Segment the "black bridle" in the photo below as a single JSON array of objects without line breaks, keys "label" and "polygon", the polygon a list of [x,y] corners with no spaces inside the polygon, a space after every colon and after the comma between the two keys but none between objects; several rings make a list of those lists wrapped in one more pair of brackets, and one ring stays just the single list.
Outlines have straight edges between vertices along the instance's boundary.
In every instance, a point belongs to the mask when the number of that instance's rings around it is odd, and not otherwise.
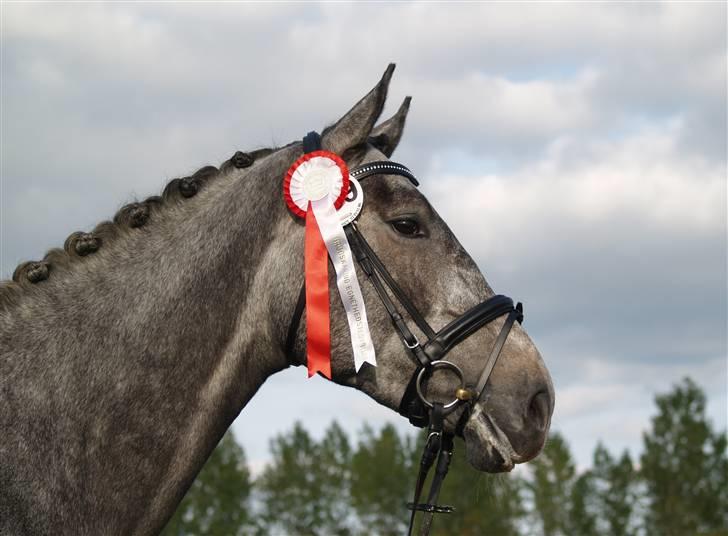
[{"label": "black bridle", "polygon": [[[355,221],[344,227],[353,254],[360,267],[374,287],[391,320],[394,327],[416,366],[399,405],[398,412],[419,428],[428,426],[428,435],[421,459],[413,502],[408,504],[411,514],[408,535],[412,532],[417,511],[426,512],[420,534],[428,535],[434,513],[451,513],[453,508],[436,504],[442,482],[447,474],[453,451],[453,434],[443,430],[444,417],[465,405],[457,427],[460,431],[470,415],[470,410],[482,396],[489,378],[514,323],[524,320],[521,302],[514,306],[513,300],[507,296],[496,295],[475,306],[436,332],[429,324],[386,268],[359,230]],[[451,349],[481,328],[503,315],[507,315],[476,384],[466,384],[461,368],[444,358]],[[426,381],[439,369],[449,370],[458,377],[460,385],[455,391],[453,400],[445,404],[428,400],[425,393]],[[377,161],[361,165],[349,171],[350,176],[360,181],[373,175],[397,175],[405,177],[415,186],[419,186],[417,179],[406,166],[391,161]],[[305,304],[305,285],[301,290],[288,331],[286,353],[291,356]],[[425,337],[421,342],[411,331],[389,293],[393,295]],[[437,458],[437,465],[426,504],[419,502],[426,477]],[[311,151],[320,147],[318,134],[310,133],[304,140],[304,150]]]}]

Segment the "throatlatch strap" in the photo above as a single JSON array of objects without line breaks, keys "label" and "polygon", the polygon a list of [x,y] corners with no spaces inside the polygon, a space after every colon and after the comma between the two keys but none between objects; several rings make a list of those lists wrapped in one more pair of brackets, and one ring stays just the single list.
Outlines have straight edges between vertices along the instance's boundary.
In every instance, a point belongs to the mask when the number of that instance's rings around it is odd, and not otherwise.
[{"label": "throatlatch strap", "polygon": [[287,357],[292,357],[297,333],[299,328],[303,312],[305,308],[306,300],[305,281],[301,288],[291,321],[289,325],[285,346],[285,352]]}]

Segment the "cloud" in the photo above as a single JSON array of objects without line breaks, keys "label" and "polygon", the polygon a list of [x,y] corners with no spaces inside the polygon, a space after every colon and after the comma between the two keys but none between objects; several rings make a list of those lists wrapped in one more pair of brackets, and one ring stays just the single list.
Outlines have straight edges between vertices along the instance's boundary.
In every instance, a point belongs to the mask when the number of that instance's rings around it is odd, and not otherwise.
[{"label": "cloud", "polygon": [[[180,115],[217,121],[233,115],[256,111],[236,124],[259,134],[274,129],[289,136],[302,114],[307,124],[333,119],[353,102],[391,60],[402,65],[393,89],[415,94],[412,134],[425,154],[433,149],[433,139],[425,133],[444,127],[436,143],[504,157],[522,158],[557,136],[597,131],[603,134],[626,128],[644,116],[671,114],[688,103],[690,134],[708,131],[699,141],[722,155],[725,121],[723,91],[725,86],[724,5],[547,6],[459,5],[445,11],[436,5],[399,4],[363,6],[321,5],[307,7],[242,5],[111,6],[66,4],[61,6],[7,5],[3,30],[9,53],[5,67],[32,81],[63,80],[67,98],[84,99],[77,111],[118,108],[121,120],[136,116],[148,126],[160,121],[166,124]],[[291,130],[284,130],[272,117],[284,117]],[[320,99],[322,84],[336,89]],[[265,54],[255,53],[265,42]]]},{"label": "cloud", "polygon": [[701,155],[683,155],[678,148],[683,126],[679,120],[649,125],[642,130],[615,140],[593,139],[556,139],[539,162],[529,162],[509,173],[468,176],[443,174],[448,162],[437,163],[423,182],[430,198],[496,288],[522,296],[527,305],[527,328],[552,351],[555,359],[587,353],[595,346],[608,350],[616,360],[710,359],[725,352],[726,292],[725,269],[726,190],[725,167]]},{"label": "cloud", "polygon": [[694,379],[706,392],[708,399],[707,413],[715,430],[725,431],[728,424],[725,387],[726,369],[725,356],[718,356],[702,362],[662,363],[625,363],[611,359],[607,356],[595,356],[568,364],[574,369],[573,379],[557,386],[557,403],[552,422],[554,427],[564,433],[581,467],[585,468],[590,464],[595,442],[600,439],[613,452],[629,450],[634,460],[638,459],[642,443],[642,434],[651,428],[650,419],[658,412],[654,402],[655,395],[667,393],[683,378],[688,376]]},{"label": "cloud", "polygon": [[[452,222],[475,213],[487,215],[488,220],[500,222],[500,231],[506,233],[506,238],[514,238],[532,218],[556,224],[565,219],[584,225],[609,225],[626,218],[648,228],[659,227],[671,231],[697,232],[721,229],[725,223],[724,200],[725,187],[724,167],[699,155],[679,155],[677,141],[684,127],[679,119],[650,125],[635,133],[616,140],[557,138],[548,146],[541,160],[528,163],[513,173],[475,177],[440,174],[446,172],[448,162],[440,163],[434,171],[429,188],[431,195],[442,202],[445,210],[452,212]],[[507,217],[514,213],[519,214],[519,220]],[[469,192],[467,196],[460,196],[459,192]],[[539,232],[550,230],[541,226]]]},{"label": "cloud", "polygon": [[[589,417],[596,410],[621,412],[636,407],[651,408],[651,401],[655,394],[665,392],[671,389],[674,383],[687,376],[691,376],[711,394],[720,394],[723,384],[726,368],[724,360],[719,356],[700,363],[650,363],[636,362],[627,364],[601,356],[590,356],[570,365],[578,369],[578,377],[562,386],[558,394],[558,405],[557,420],[578,417]],[[726,415],[726,408],[723,408],[722,417],[716,425],[722,428]],[[642,426],[648,426],[646,420]]]},{"label": "cloud", "polygon": [[[511,149],[499,158],[514,157],[513,152],[518,149],[539,147],[543,142],[563,133],[585,128],[597,121],[597,115],[589,96],[589,89],[598,79],[598,74],[587,68],[573,77],[557,81],[543,80],[513,81],[502,76],[488,75],[478,72],[451,79],[429,80],[423,91],[416,94],[415,107],[422,112],[413,115],[412,134],[415,142],[435,151],[456,147],[476,155],[490,154],[505,145]],[[434,139],[424,133],[438,132],[439,136]],[[437,113],[444,109],[447,113]]]}]

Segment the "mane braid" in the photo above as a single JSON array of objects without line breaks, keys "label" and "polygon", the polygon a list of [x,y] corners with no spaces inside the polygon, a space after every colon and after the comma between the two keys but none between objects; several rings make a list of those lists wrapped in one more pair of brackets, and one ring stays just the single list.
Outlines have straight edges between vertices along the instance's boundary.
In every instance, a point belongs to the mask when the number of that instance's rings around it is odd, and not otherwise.
[{"label": "mane braid", "polygon": [[239,151],[221,165],[219,169],[213,166],[203,167],[190,176],[172,179],[164,188],[161,196],[152,196],[142,201],[128,204],[120,208],[111,221],[100,222],[91,232],[76,231],[66,239],[63,248],[54,248],[48,251],[41,261],[27,261],[18,265],[12,274],[12,281],[0,281],[0,313],[17,304],[26,290],[52,277],[54,270],[69,269],[100,249],[109,245],[123,232],[139,228],[147,223],[151,215],[160,212],[163,208],[193,197],[203,189],[208,182],[234,168],[246,168],[251,166],[256,159],[274,152],[273,148],[265,148],[246,153]]}]

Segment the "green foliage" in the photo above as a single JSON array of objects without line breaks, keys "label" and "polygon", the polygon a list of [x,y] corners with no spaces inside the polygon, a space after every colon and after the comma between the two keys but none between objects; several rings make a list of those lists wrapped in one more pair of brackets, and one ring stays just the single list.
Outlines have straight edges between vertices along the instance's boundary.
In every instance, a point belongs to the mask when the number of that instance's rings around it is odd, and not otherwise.
[{"label": "green foliage", "polygon": [[243,449],[237,444],[231,432],[228,431],[213,452],[175,512],[162,533],[165,536],[201,535],[220,536],[232,536],[242,533],[249,520],[248,514],[249,510],[248,500],[251,489],[250,477]]},{"label": "green foliage", "polygon": [[[464,442],[456,440],[454,457],[438,503],[456,506],[454,514],[435,516],[432,536],[476,535],[515,536],[522,534],[552,536],[625,536],[630,534],[728,536],[728,462],[725,433],[715,433],[705,414],[705,395],[691,380],[685,380],[668,393],[656,398],[658,412],[644,436],[645,447],[639,472],[626,451],[616,458],[601,443],[596,446],[591,469],[578,474],[566,440],[554,431],[542,454],[527,466],[527,470],[505,475],[489,475],[476,472],[466,462]],[[271,441],[272,460],[252,487],[243,451],[228,432],[220,442],[163,532],[165,536],[269,534],[291,536],[320,535],[392,535],[405,533],[409,515],[403,504],[411,499],[425,435],[399,434],[391,424],[377,431],[365,426],[354,449],[340,426],[334,422],[318,442],[299,424]]]},{"label": "green foliage", "polygon": [[[418,434],[416,441],[408,436],[399,436],[393,425],[385,425],[378,435],[367,426],[362,432],[360,441],[352,460],[352,497],[353,505],[361,522],[362,534],[405,534],[409,519],[409,511],[404,508],[405,502],[411,501],[426,433]],[[518,522],[526,515],[522,503],[523,480],[513,475],[484,475],[473,470],[466,461],[464,442],[456,438],[453,459],[438,502],[455,506],[455,513],[435,517],[432,533],[439,535],[471,535],[492,534],[502,536],[518,535]],[[431,485],[431,477],[425,484],[425,495]],[[418,522],[422,520],[422,514],[418,514]]]},{"label": "green foliage", "polygon": [[574,463],[566,441],[559,433],[553,432],[540,456],[532,462],[532,479],[528,486],[531,492],[532,501],[534,506],[534,516],[541,527],[541,531],[544,536],[561,536],[571,534],[570,512],[572,487],[576,472]]},{"label": "green foliage", "polygon": [[726,434],[715,433],[705,414],[705,394],[691,379],[685,379],[668,394],[656,397],[658,413],[652,420],[652,429],[643,435],[644,451],[641,457],[641,477],[647,489],[648,509],[645,521],[645,527],[648,534],[671,536],[690,534],[714,534],[728,531],[728,461],[726,457]]},{"label": "green foliage", "polygon": [[616,536],[627,536],[634,533],[631,521],[634,505],[636,500],[635,481],[636,476],[629,453],[625,451],[619,459],[615,460],[600,442],[595,449],[592,474],[599,488],[597,493],[598,509],[603,520],[604,529],[600,533]]},{"label": "green foliage", "polygon": [[256,483],[261,496],[263,533],[306,535],[331,534],[350,534],[352,521],[349,506],[351,450],[347,436],[335,421],[325,433],[321,442],[314,441],[300,423],[296,423],[292,431],[277,437],[271,441],[272,462],[265,470]]},{"label": "green foliage", "polygon": [[357,450],[352,457],[351,470],[351,493],[352,505],[364,527],[377,527],[380,531],[386,528],[394,533],[400,534],[407,530],[406,511],[404,507],[405,499],[411,495],[414,484],[417,462],[413,460],[413,454],[416,450],[414,442],[410,437],[400,437],[393,425],[387,423],[377,435],[370,427],[366,426],[361,433]]},{"label": "green foliage", "polygon": [[574,533],[583,536],[594,536],[600,533],[597,530],[598,509],[594,475],[588,471],[576,478],[573,483],[570,493],[569,525]]}]

